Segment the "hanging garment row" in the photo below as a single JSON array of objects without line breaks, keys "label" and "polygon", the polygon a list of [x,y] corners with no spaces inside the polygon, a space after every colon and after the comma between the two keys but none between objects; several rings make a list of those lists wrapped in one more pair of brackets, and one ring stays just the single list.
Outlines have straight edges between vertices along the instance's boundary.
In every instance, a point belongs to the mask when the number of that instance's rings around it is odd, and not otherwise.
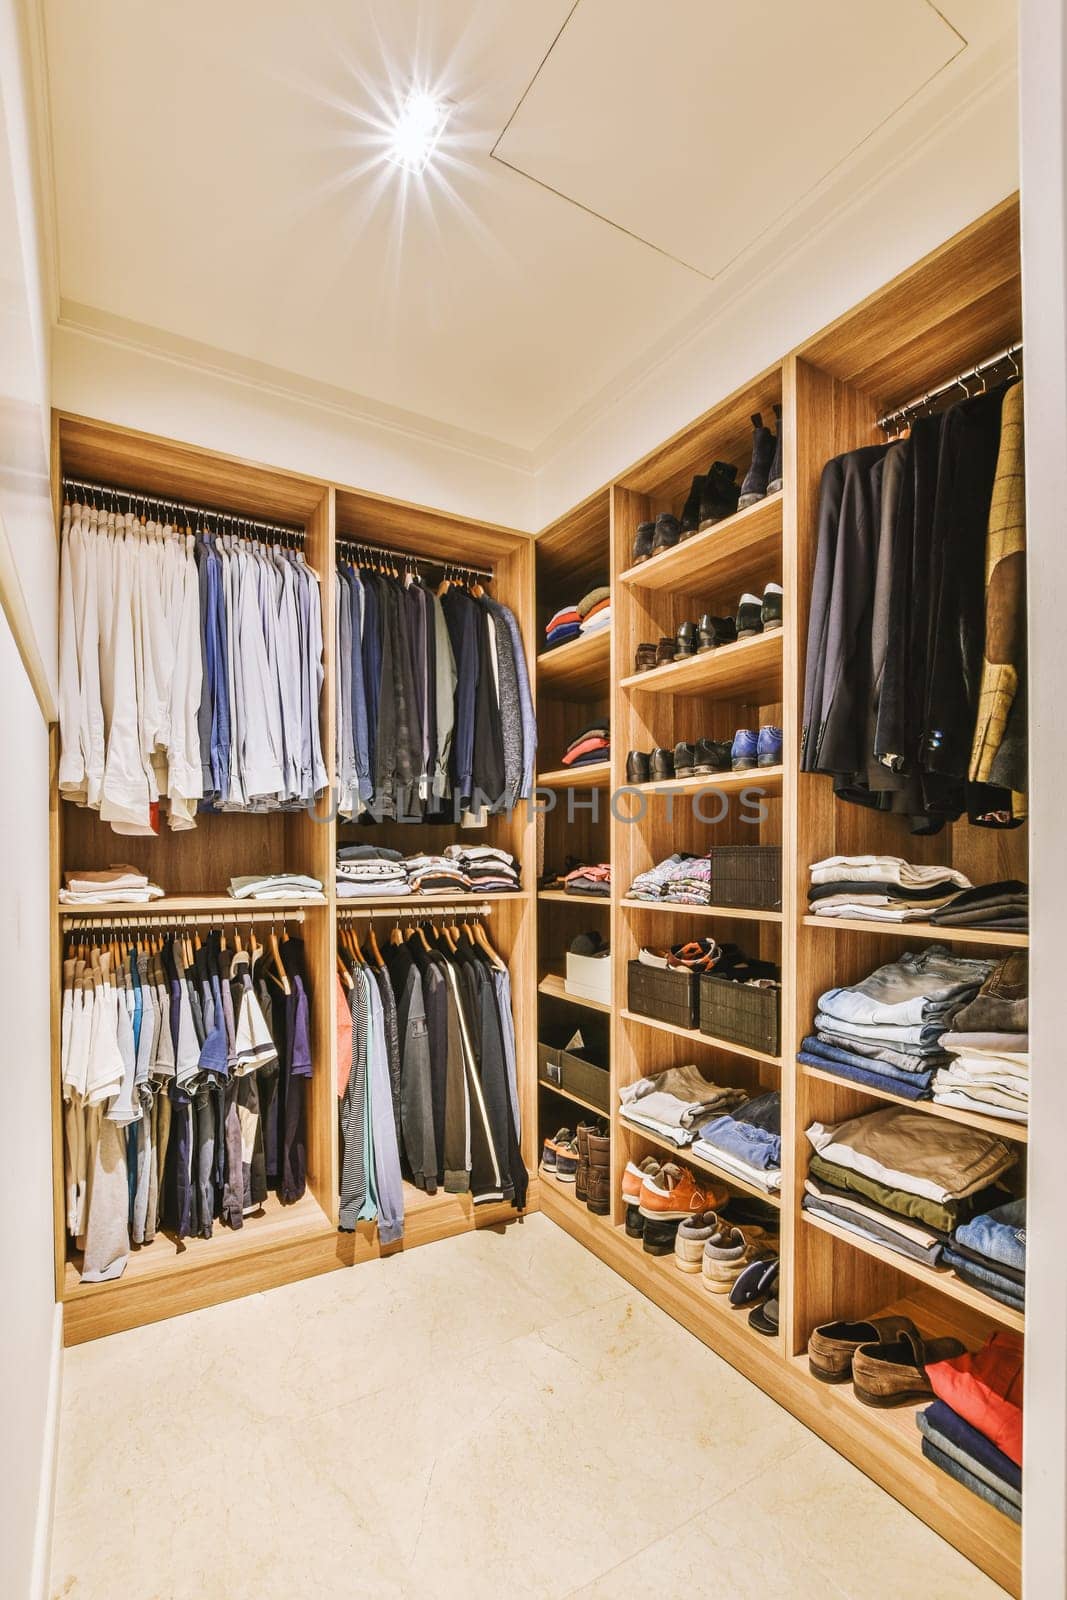
[{"label": "hanging garment row", "polygon": [[339,554],[335,620],[339,669],[336,721],[341,815],[473,822],[507,809],[532,792],[536,744],[536,728],[528,669],[519,625],[511,609],[491,598],[478,578],[444,577],[435,590],[423,581],[413,558],[399,568],[353,544]]},{"label": "hanging garment row", "polygon": [[1014,827],[1025,817],[1027,777],[1025,531],[1022,383],[1011,382],[964,399],[943,413],[916,417],[908,438],[848,452],[825,465],[820,489],[818,545],[810,609],[804,703],[802,769],[831,775],[838,797],[861,805],[906,814],[915,833],[934,833],[965,813],[973,824]]},{"label": "hanging garment row", "polygon": [[402,1236],[404,1218],[403,1179],[428,1192],[470,1193],[475,1204],[509,1201],[519,1210],[525,1207],[529,1179],[520,1151],[521,1129],[510,977],[480,922],[396,924],[382,950],[370,918],[361,932],[355,922],[340,922],[337,996],[338,1082],[341,1133],[340,1228],[351,1232],[359,1221],[376,1219],[382,1244]]},{"label": "hanging garment row", "polygon": [[323,679],[323,641],[319,577],[275,529],[264,526],[264,540],[212,529],[208,515],[158,509],[158,519],[96,506],[86,498],[63,506],[60,593],[60,792],[66,798],[95,810],[121,834],[157,834],[161,799],[167,801],[170,827],[192,829],[198,809],[265,811],[301,807],[323,792],[327,781],[319,727],[319,705]]},{"label": "hanging garment row", "polygon": [[301,1199],[306,1187],[306,1083],[311,1074],[311,996],[302,939],[277,933],[272,919],[265,945],[257,943],[255,921],[249,924],[247,948],[237,924],[193,935],[140,924],[137,928],[69,932],[63,967],[61,1058],[68,1232],[82,1254],[82,1282],[108,1281],[123,1274],[132,1245],[148,1245],[160,1230],[178,1238],[211,1236],[216,1219],[235,1230],[275,1190],[285,1203]]}]

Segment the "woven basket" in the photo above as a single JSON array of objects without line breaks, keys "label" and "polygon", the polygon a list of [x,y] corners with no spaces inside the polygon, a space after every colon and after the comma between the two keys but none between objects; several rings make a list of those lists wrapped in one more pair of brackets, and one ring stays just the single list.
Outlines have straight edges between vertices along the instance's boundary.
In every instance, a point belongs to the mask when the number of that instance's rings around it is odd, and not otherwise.
[{"label": "woven basket", "polygon": [[696,975],[683,970],[651,967],[637,960],[628,962],[628,1008],[635,1013],[688,1029],[695,1029],[697,1020],[697,1000]]},{"label": "woven basket", "polygon": [[710,974],[701,974],[699,982],[699,1028],[702,1033],[773,1055],[779,1052],[781,989],[759,988]]},{"label": "woven basket", "polygon": [[781,849],[776,846],[718,846],[709,850],[710,870],[710,903],[717,906],[759,909],[780,909],[782,901]]}]

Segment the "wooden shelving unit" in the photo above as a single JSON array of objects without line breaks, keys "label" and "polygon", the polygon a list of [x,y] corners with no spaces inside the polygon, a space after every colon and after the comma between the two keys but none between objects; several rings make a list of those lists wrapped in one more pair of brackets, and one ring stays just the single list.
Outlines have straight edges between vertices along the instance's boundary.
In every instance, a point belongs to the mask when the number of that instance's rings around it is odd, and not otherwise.
[{"label": "wooden shelving unit", "polygon": [[643,672],[635,672],[621,679],[620,688],[647,694],[692,695],[756,704],[773,699],[781,684],[782,664],[782,631],[777,629]]},{"label": "wooden shelving unit", "polygon": [[729,772],[670,779],[644,784],[627,786],[634,792],[644,795],[682,795],[710,791],[733,793],[745,790],[760,791],[769,795],[779,795],[782,789],[783,771],[780,765],[759,768],[738,772]]},{"label": "wooden shelving unit", "polygon": [[610,628],[604,628],[588,635],[584,635],[540,654],[537,659],[537,673],[539,686],[544,689],[551,685],[559,685],[576,698],[591,693],[606,693],[610,672]]},{"label": "wooden shelving unit", "polygon": [[625,568],[619,575],[619,583],[649,590],[675,590],[733,585],[741,592],[770,568],[781,563],[784,494],[779,493],[769,496],[702,533],[698,533],[642,563]]},{"label": "wooden shelving unit", "polygon": [[665,900],[661,901],[647,901],[637,898],[623,897],[618,903],[621,909],[657,913],[664,912],[679,915],[694,915],[704,917],[714,917],[720,920],[735,920],[781,923],[783,914],[779,911],[737,907],[722,907]]},{"label": "wooden shelving unit", "polygon": [[569,1004],[610,1015],[612,1007],[600,1001],[571,993],[566,989],[563,974],[556,972],[547,972],[537,983],[539,993],[553,999],[565,1001]]},{"label": "wooden shelving unit", "polygon": [[836,1086],[859,1088],[864,1095],[899,1105],[949,1121],[984,1130],[1004,1139],[1024,1143],[1029,1140],[1028,1124],[938,1103],[931,1100],[916,1100],[879,1088],[852,1084],[847,1080],[806,1064],[798,1068],[802,1075]]},{"label": "wooden shelving unit", "polygon": [[962,927],[951,928],[924,921],[915,921],[897,924],[871,919],[846,918],[806,915],[803,919],[804,926],[839,932],[855,933],[918,939],[924,942],[936,941],[989,946],[993,948],[1029,948],[1029,932]]},{"label": "wooden shelving unit", "polygon": [[537,778],[538,787],[544,789],[566,789],[607,788],[611,777],[611,762],[606,760],[573,767],[566,767],[539,774]]}]

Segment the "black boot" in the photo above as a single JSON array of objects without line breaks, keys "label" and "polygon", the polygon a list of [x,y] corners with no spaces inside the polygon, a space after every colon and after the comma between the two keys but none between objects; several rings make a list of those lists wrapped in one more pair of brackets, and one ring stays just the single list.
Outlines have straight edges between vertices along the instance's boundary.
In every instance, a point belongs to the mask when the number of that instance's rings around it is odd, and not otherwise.
[{"label": "black boot", "polygon": [[690,492],[683,509],[680,526],[680,536],[683,541],[699,530],[701,502],[705,481],[704,476],[695,476],[692,481]]},{"label": "black boot", "polygon": [[775,447],[767,485],[767,495],[780,492],[783,487],[782,446],[782,406],[777,404],[773,407],[776,421]]},{"label": "black boot", "polygon": [[700,510],[700,531],[702,532],[733,514],[738,508],[739,491],[735,482],[737,471],[736,466],[723,462],[715,462],[704,479]]},{"label": "black boot", "polygon": [[672,548],[679,542],[680,534],[680,525],[678,519],[669,513],[661,513],[656,519],[652,544],[652,554],[656,555],[662,551]]},{"label": "black boot", "polygon": [[652,546],[655,529],[655,524],[650,521],[639,524],[633,542],[632,560],[635,565],[648,559],[652,552]]},{"label": "black boot", "polygon": [[759,412],[751,416],[754,432],[751,464],[742,485],[737,509],[744,509],[766,497],[769,475],[775,451],[775,440],[770,430],[764,427]]}]

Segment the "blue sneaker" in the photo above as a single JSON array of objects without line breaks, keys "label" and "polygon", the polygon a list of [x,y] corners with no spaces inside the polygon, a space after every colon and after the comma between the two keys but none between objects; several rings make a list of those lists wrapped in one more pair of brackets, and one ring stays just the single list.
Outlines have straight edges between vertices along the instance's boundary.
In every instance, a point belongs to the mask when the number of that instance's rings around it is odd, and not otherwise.
[{"label": "blue sneaker", "polygon": [[752,729],[738,729],[735,734],[731,750],[731,766],[733,771],[744,771],[757,767],[758,744],[757,735]]},{"label": "blue sneaker", "polygon": [[783,740],[781,728],[765,725],[759,729],[757,744],[757,763],[760,768],[780,765],[782,757]]}]

